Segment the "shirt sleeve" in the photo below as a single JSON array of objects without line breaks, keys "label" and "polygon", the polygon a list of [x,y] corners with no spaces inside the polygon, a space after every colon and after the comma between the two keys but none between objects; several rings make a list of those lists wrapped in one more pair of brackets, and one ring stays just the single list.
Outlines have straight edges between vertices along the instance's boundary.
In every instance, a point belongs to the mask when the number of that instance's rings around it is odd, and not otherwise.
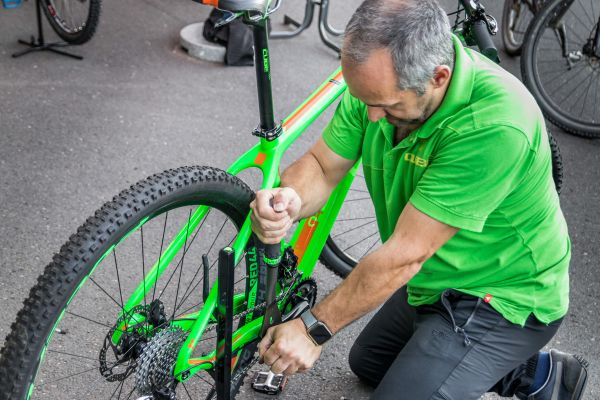
[{"label": "shirt sleeve", "polygon": [[535,155],[525,134],[513,127],[489,127],[465,134],[457,134],[451,136],[432,159],[410,199],[411,204],[420,211],[439,221],[451,226],[476,232],[481,232],[489,215],[496,210],[508,195],[516,189],[529,170]]},{"label": "shirt sleeve", "polygon": [[323,133],[323,139],[329,148],[334,152],[342,157],[352,160],[358,159],[361,155],[364,136],[366,127],[365,120],[365,108],[364,104],[354,97],[346,90],[341,100],[336,109],[333,117],[326,127]]}]

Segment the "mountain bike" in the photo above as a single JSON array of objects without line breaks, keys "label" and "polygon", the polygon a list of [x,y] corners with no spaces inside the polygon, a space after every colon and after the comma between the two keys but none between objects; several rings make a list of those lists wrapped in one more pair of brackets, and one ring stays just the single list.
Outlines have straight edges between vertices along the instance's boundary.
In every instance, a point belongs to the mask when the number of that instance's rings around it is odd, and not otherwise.
[{"label": "mountain bike", "polygon": [[[236,174],[253,167],[263,174],[262,189],[278,186],[280,158],[311,123],[347,89],[341,69],[334,71],[298,108],[279,124],[274,121],[267,19],[280,5],[267,0],[237,1],[220,0],[219,7],[235,14],[253,28],[260,124],[252,133],[261,139],[225,171],[209,166],[181,167],[150,176],[118,194],[92,215],[65,243],[33,287],[8,335],[0,356],[0,400],[114,398],[137,399],[216,398],[215,382],[227,382],[228,392],[233,397],[257,359],[255,352],[263,330],[270,322],[275,313],[285,322],[315,304],[318,284],[310,277],[318,259],[333,268],[343,266],[339,273],[351,270],[357,258],[373,249],[379,239],[369,232],[376,218],[359,202],[370,202],[360,180],[360,160],[350,169],[318,213],[299,222],[291,237],[279,246],[264,246],[252,235],[249,214],[254,193]],[[495,53],[489,34],[491,21],[476,1],[469,0],[465,8],[469,21],[454,31],[463,38],[473,38],[480,48],[492,57]],[[355,245],[345,246],[342,234],[359,234]]]},{"label": "mountain bike", "polygon": [[520,55],[522,46],[527,29],[534,17],[541,8],[543,4],[544,0],[505,0],[503,10],[501,26],[501,35],[506,53],[512,56]]},{"label": "mountain bike", "polygon": [[587,137],[600,137],[600,6],[598,2],[583,0],[548,0],[533,20],[525,36],[522,52],[521,65],[522,79],[536,99],[545,116],[553,123],[568,132]]}]

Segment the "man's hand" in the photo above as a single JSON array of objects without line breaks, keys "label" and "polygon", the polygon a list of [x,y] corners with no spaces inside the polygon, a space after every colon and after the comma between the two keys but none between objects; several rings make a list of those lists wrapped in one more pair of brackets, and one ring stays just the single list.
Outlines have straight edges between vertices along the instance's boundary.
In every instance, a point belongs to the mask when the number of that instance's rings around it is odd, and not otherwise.
[{"label": "man's hand", "polygon": [[251,215],[252,225],[252,229],[262,242],[266,244],[277,244],[282,240],[289,229],[298,216],[301,208],[301,199],[294,189],[288,187],[284,187],[257,191],[255,200],[250,203],[250,206],[253,211]]},{"label": "man's hand", "polygon": [[269,328],[264,337],[259,344],[258,348],[261,362],[271,367],[271,371],[276,374],[282,373],[289,376],[298,372],[303,372],[311,368],[320,355],[322,347],[315,344],[308,336],[303,322],[299,319],[295,319],[285,323]]}]

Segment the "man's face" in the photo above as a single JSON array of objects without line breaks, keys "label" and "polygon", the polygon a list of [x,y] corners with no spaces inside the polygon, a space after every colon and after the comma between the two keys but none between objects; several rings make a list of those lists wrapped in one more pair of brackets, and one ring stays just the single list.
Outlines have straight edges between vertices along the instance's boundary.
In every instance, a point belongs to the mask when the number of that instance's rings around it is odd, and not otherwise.
[{"label": "man's face", "polygon": [[390,52],[382,48],[371,52],[368,59],[361,64],[357,64],[342,57],[342,64],[345,80],[348,85],[351,94],[367,105],[369,120],[375,122],[385,117],[390,124],[400,127],[420,125],[432,114],[433,92],[434,92],[432,83],[428,83],[424,94],[420,97],[414,90],[399,90],[397,83],[397,77]]}]

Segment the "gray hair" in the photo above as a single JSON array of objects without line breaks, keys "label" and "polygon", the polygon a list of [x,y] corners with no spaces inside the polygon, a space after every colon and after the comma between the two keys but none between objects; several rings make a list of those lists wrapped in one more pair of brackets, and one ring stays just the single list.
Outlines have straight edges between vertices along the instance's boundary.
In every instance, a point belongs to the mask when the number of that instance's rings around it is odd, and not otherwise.
[{"label": "gray hair", "polygon": [[398,87],[402,90],[413,89],[420,95],[424,94],[428,82],[434,75],[435,68],[440,65],[446,65],[453,69],[454,59],[454,49],[448,17],[436,0],[365,0],[354,13],[347,25],[342,53],[343,57],[359,64],[365,62],[373,50],[387,48],[390,52],[398,78]]}]

